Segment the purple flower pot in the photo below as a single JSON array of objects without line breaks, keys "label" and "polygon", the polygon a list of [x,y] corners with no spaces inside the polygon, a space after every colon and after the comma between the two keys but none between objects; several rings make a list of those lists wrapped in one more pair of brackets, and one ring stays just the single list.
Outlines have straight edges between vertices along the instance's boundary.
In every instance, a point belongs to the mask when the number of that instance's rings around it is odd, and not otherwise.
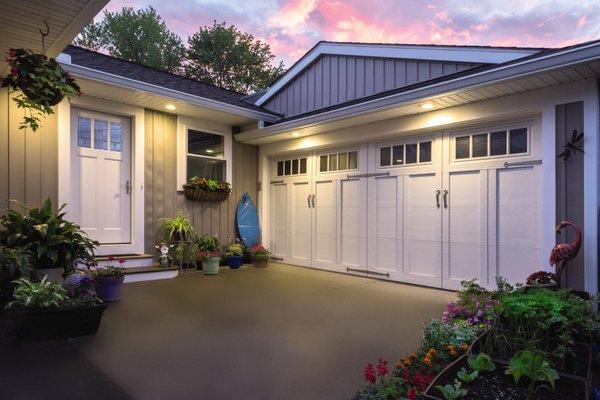
[{"label": "purple flower pot", "polygon": [[119,300],[121,297],[121,290],[124,280],[124,276],[113,276],[109,277],[95,277],[97,295],[101,300],[106,302],[111,301]]}]

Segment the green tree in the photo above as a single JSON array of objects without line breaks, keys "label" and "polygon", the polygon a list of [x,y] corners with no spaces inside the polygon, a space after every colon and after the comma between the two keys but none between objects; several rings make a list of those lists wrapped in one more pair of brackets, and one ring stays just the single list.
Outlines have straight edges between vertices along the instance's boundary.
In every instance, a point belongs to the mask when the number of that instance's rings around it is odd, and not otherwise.
[{"label": "green tree", "polygon": [[180,72],[185,52],[181,38],[169,30],[164,22],[153,7],[149,6],[147,9],[135,10],[130,7],[125,7],[119,12],[105,11],[103,19],[99,22],[88,25],[79,36],[75,39],[74,44],[94,50],[104,49],[112,56],[170,72]]},{"label": "green tree", "polygon": [[215,21],[212,26],[200,27],[199,31],[188,38],[187,62],[184,68],[185,74],[189,77],[224,88],[245,93],[261,90],[267,87],[283,73],[283,63],[273,66],[275,56],[271,53],[269,45],[259,40],[255,40],[252,35],[241,31],[233,25],[229,26]]}]

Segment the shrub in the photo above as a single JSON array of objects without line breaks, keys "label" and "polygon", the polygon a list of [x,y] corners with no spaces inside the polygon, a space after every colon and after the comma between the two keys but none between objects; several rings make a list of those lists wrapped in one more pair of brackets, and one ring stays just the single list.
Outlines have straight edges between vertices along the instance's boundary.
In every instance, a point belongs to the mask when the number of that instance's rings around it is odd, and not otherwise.
[{"label": "shrub", "polygon": [[8,248],[19,249],[28,252],[32,269],[55,268],[62,268],[66,271],[71,271],[73,261],[79,258],[92,262],[95,248],[99,243],[90,239],[85,232],[81,230],[79,226],[66,220],[62,211],[66,205],[61,206],[57,212],[53,211],[50,199],[46,199],[41,208],[31,208],[21,205],[25,211],[24,215],[12,210],[0,218],[0,244]]},{"label": "shrub", "polygon": [[243,256],[244,252],[244,248],[242,244],[238,243],[233,243],[227,248],[226,255],[229,256],[234,256],[236,257]]}]

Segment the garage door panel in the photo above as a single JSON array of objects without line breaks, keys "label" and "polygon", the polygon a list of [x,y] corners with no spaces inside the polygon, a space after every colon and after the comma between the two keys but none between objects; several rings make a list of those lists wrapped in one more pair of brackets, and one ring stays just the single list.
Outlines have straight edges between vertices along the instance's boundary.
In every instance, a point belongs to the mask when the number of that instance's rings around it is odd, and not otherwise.
[{"label": "garage door panel", "polygon": [[311,213],[308,204],[308,197],[311,192],[309,182],[293,182],[291,185],[292,192],[291,199],[292,203],[290,224],[293,228],[290,232],[290,257],[291,261],[303,265],[310,263],[311,253],[312,231],[311,220]]},{"label": "garage door panel", "polygon": [[496,211],[494,232],[496,252],[496,273],[512,282],[521,281],[536,269],[537,262],[541,259],[541,216],[539,191],[541,167],[528,167],[524,168],[507,168],[497,170],[495,193]]},{"label": "garage door panel", "polygon": [[462,280],[476,279],[481,280],[486,275],[487,267],[487,210],[486,206],[487,200],[487,170],[472,170],[471,171],[449,172],[446,176],[449,197],[448,206],[445,210],[444,223],[445,227],[444,244],[444,249],[446,260],[444,264],[444,288],[458,289]]},{"label": "garage door panel", "polygon": [[374,270],[396,271],[401,268],[401,242],[398,230],[398,225],[400,221],[401,208],[399,210],[399,189],[401,177],[396,176],[381,178],[372,178],[369,183],[374,187],[370,187],[369,192],[373,194],[372,200],[369,204],[373,204],[372,210],[374,217],[373,236],[370,247],[374,250],[370,263]]},{"label": "garage door panel", "polygon": [[316,201],[314,207],[314,227],[315,231],[314,246],[314,259],[321,267],[335,263],[336,245],[335,241],[336,233],[336,212],[335,181],[317,181],[315,184],[315,195]]},{"label": "garage door panel", "polygon": [[288,186],[285,184],[273,184],[271,188],[271,216],[272,236],[271,249],[274,256],[283,258],[287,256],[288,236],[288,217],[287,213],[288,207],[288,201],[287,196]]},{"label": "garage door panel", "polygon": [[340,230],[339,251],[340,263],[344,266],[357,267],[364,268],[366,264],[366,256],[367,216],[366,179],[352,179],[340,181]]}]

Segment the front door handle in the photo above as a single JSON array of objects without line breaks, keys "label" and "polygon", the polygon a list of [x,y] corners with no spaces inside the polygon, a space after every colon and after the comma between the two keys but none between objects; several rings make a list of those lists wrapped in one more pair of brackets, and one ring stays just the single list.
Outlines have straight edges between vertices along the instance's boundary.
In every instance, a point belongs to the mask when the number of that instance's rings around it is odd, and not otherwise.
[{"label": "front door handle", "polygon": [[311,195],[308,195],[307,198],[307,202],[309,209],[311,206]]},{"label": "front door handle", "polygon": [[435,193],[436,197],[436,204],[437,208],[440,208],[440,196],[441,192],[438,188]]},{"label": "front door handle", "polygon": [[131,187],[130,182],[131,181],[127,180],[125,186],[127,196],[128,195],[130,194]]},{"label": "front door handle", "polygon": [[316,195],[314,194],[312,194],[311,196],[312,204],[313,209],[315,206],[315,199]]},{"label": "front door handle", "polygon": [[444,190],[443,193],[444,208],[448,208],[448,190]]}]

